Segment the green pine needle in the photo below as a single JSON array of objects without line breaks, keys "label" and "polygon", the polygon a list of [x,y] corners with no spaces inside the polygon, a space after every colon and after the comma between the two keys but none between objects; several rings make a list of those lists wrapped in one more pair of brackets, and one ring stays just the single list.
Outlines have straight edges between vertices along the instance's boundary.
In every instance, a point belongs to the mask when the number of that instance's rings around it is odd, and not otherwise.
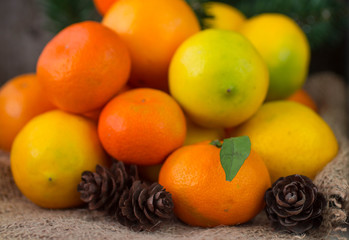
[{"label": "green pine needle", "polygon": [[348,23],[349,10],[344,0],[234,0],[236,1],[228,0],[221,0],[219,1],[233,5],[241,11],[249,18],[262,13],[282,13],[294,19],[300,26],[306,34],[311,46],[312,50],[318,49],[327,45],[333,46],[339,43],[344,36]]},{"label": "green pine needle", "polygon": [[45,26],[47,30],[51,32],[56,33],[60,31],[66,27],[74,23],[90,20],[99,21],[100,17],[96,11],[92,0],[38,0],[39,3],[49,20]]},{"label": "green pine needle", "polygon": [[[223,2],[234,6],[244,13],[248,18],[263,13],[281,13],[287,15],[295,20],[301,27],[308,37],[312,50],[314,50],[328,45],[332,46],[337,44],[343,39],[348,23],[349,10],[344,0],[211,0],[212,1]],[[97,21],[101,19],[94,7],[92,0],[38,0],[49,20],[45,27],[52,32],[56,33],[68,26],[74,23],[89,20],[93,20]],[[202,20],[213,16],[208,16],[203,7],[203,4],[209,2],[209,0],[186,0],[189,5],[193,8],[203,29],[205,27]]]},{"label": "green pine needle", "polygon": [[208,18],[212,18],[212,16],[208,15],[205,10],[204,8],[204,4],[210,2],[210,0],[186,0],[187,3],[191,6],[195,13],[200,23],[202,29],[207,28],[204,23],[204,19]]}]

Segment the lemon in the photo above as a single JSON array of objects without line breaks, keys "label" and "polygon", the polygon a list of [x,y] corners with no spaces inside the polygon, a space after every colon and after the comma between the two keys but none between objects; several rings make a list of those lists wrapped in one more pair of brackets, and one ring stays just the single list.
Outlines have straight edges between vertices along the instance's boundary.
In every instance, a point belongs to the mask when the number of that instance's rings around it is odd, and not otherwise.
[{"label": "lemon", "polygon": [[81,117],[57,110],[48,112],[33,119],[22,129],[15,139],[13,147],[11,151],[11,168],[16,185],[26,197],[39,206],[47,208],[64,208],[77,206],[82,203],[77,188],[83,171],[94,171],[97,164],[106,165],[106,156],[99,142],[95,124],[91,121]]},{"label": "lemon", "polygon": [[227,4],[218,2],[209,2],[203,5],[206,13],[213,18],[208,18],[204,19],[204,25],[210,28],[215,28],[229,30],[237,30],[243,23],[246,19],[246,17],[237,9]]},{"label": "lemon", "polygon": [[256,114],[252,118],[242,125],[235,129],[234,135],[239,136],[246,135],[250,137],[251,143],[253,148],[262,158],[265,162],[268,168],[273,182],[279,178],[293,174],[301,174],[313,179],[322,168],[336,156],[338,149],[338,143],[331,129],[322,118],[309,108],[299,103],[288,101],[277,101],[264,104]]},{"label": "lemon", "polygon": [[186,118],[187,128],[186,138],[184,144],[185,145],[189,145],[205,141],[212,140],[223,140],[225,136],[225,132],[223,128],[205,128],[197,125],[190,120],[190,119]]},{"label": "lemon", "polygon": [[171,62],[169,72],[169,80],[170,92],[177,101],[183,108],[191,120],[201,126],[211,128],[228,128],[240,124],[252,116],[261,105],[265,98],[267,92],[269,80],[268,71],[266,64],[255,49],[246,38],[235,32],[226,30],[214,29],[208,29],[196,34],[185,41],[177,50]]},{"label": "lemon", "polygon": [[310,58],[310,48],[306,36],[298,25],[289,17],[279,14],[262,14],[250,19],[243,24],[239,30],[244,36],[250,40],[265,60],[268,66],[270,74],[270,84],[267,97],[267,100],[280,100],[288,97],[301,88],[307,76]]}]

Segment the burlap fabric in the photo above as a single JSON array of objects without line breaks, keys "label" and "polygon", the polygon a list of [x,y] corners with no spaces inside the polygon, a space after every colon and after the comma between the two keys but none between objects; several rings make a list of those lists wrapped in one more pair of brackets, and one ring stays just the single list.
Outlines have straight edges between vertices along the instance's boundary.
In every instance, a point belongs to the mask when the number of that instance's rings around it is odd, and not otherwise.
[{"label": "burlap fabric", "polygon": [[336,239],[336,235],[347,238],[347,222],[348,211],[349,151],[349,147],[346,135],[346,88],[344,82],[336,76],[329,73],[323,73],[310,78],[306,86],[318,104],[320,113],[333,129],[340,143],[340,151],[337,157],[316,177],[315,182],[330,202],[330,207],[326,209],[324,222],[320,229],[307,235],[292,235],[281,232],[275,232],[271,227],[266,219],[264,212],[248,223],[239,226],[229,227],[225,226],[208,229],[187,226],[177,220],[162,226],[158,231],[151,233],[135,233],[97,212],[90,213],[84,209],[50,210],[40,208],[28,201],[17,189],[12,179],[9,164],[8,156],[0,153],[0,239],[124,239],[243,239],[327,239]]}]

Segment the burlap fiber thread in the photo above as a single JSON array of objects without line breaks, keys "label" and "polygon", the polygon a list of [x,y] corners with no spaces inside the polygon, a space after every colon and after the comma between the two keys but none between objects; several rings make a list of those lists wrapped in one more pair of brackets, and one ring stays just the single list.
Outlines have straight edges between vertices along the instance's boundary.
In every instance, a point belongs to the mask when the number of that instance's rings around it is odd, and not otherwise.
[{"label": "burlap fiber thread", "polygon": [[98,212],[89,212],[85,209],[49,210],[38,207],[27,200],[19,191],[15,185],[11,176],[8,154],[0,153],[0,239],[129,239],[166,239],[225,239],[288,239],[335,239],[339,236],[345,239],[349,238],[348,231],[348,214],[349,206],[348,202],[349,162],[349,143],[347,138],[346,99],[346,87],[342,79],[330,73],[324,73],[309,77],[306,87],[317,103],[320,113],[333,129],[340,144],[340,151],[337,157],[316,176],[315,183],[330,202],[330,207],[326,209],[323,224],[320,229],[307,235],[292,235],[281,232],[276,232],[272,229],[263,212],[253,220],[243,225],[230,227],[225,226],[208,229],[187,226],[177,220],[162,226],[159,230],[153,233],[135,233],[130,230]]}]

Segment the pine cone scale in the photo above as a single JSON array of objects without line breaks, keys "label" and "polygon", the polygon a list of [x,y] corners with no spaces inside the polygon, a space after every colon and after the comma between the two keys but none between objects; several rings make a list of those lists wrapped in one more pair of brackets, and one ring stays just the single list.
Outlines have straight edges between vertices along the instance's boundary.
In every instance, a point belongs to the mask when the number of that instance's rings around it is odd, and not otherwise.
[{"label": "pine cone scale", "polygon": [[98,172],[93,172],[93,174],[92,174],[94,179],[97,186],[101,186],[102,182],[102,179],[100,175],[98,174],[96,173]]},{"label": "pine cone scale", "polygon": [[169,206],[168,201],[167,203],[166,199],[162,200],[164,199],[159,199],[156,201],[156,205],[158,206],[158,209],[167,209]]},{"label": "pine cone scale", "polygon": [[281,199],[283,198],[283,194],[279,193],[276,195],[276,200],[277,204],[283,207],[291,207],[291,205],[286,202],[285,199]]},{"label": "pine cone scale", "polygon": [[114,191],[113,196],[113,198],[108,202],[110,203],[106,204],[104,209],[108,212],[112,213],[113,216],[115,213],[115,209],[117,205],[116,202],[117,204],[119,197],[120,199],[120,194],[118,192]]},{"label": "pine cone scale", "polygon": [[172,216],[170,214],[173,208],[173,202],[168,199],[171,199],[171,195],[169,193],[165,192],[161,193],[163,194],[162,196],[157,202],[158,209],[155,212],[155,214],[162,217],[163,218],[171,218]]},{"label": "pine cone scale", "polygon": [[284,218],[288,217],[289,215],[285,210],[280,208],[274,204],[270,207],[270,208],[274,214],[275,214],[279,217]]},{"label": "pine cone scale", "polygon": [[134,214],[140,223],[140,224],[145,225],[146,225],[150,224],[151,220],[152,219],[148,219],[146,215],[144,213],[144,209],[143,211],[139,208],[138,207],[134,207]]},{"label": "pine cone scale", "polygon": [[311,210],[307,212],[304,212],[303,214],[291,216],[290,219],[292,219],[294,221],[301,221],[306,220],[312,218],[313,214],[313,209],[309,209]]},{"label": "pine cone scale", "polygon": [[87,202],[91,201],[93,199],[93,195],[85,194],[82,193],[80,198],[81,198],[82,201]]},{"label": "pine cone scale", "polygon": [[153,213],[154,212],[148,211],[145,207],[143,212],[146,217],[152,224],[156,224],[157,221],[156,220],[157,216]]},{"label": "pine cone scale", "polygon": [[[306,208],[305,203],[305,194],[302,192],[300,192],[300,196],[298,197],[297,198],[298,202],[297,200],[294,204],[294,207],[298,207],[305,206],[302,208]],[[291,201],[290,204],[292,204]],[[301,200],[298,200],[299,199]]]},{"label": "pine cone scale", "polygon": [[148,209],[152,212],[154,212],[154,203],[153,205],[154,200],[154,196],[152,194],[151,197],[148,198],[146,202],[147,204]]},{"label": "pine cone scale", "polygon": [[326,201],[325,197],[321,194],[315,202],[314,205],[314,209],[316,209],[316,211],[314,211],[314,216],[320,216],[322,211],[320,211],[326,207]]},{"label": "pine cone scale", "polygon": [[[304,209],[303,206],[298,206],[300,207],[297,207],[289,209],[283,209],[285,213],[289,216],[297,215],[303,212]],[[279,210],[280,212],[280,209]]]},{"label": "pine cone scale", "polygon": [[154,183],[149,187],[152,189],[150,193],[148,194],[153,195],[156,197],[154,198],[158,198],[161,193],[161,191],[163,187],[160,185],[156,183]]},{"label": "pine cone scale", "polygon": [[308,194],[306,200],[304,204],[304,208],[307,209],[312,205],[313,205],[314,201],[315,201],[315,197],[317,194],[317,189],[315,192],[313,188],[306,186],[305,192],[309,193]]},{"label": "pine cone scale", "polygon": [[162,218],[170,218],[172,217],[167,214],[169,213],[164,213],[161,211],[157,209],[155,212],[156,215]]},{"label": "pine cone scale", "polygon": [[142,225],[150,224],[149,223],[147,218],[143,213],[144,208],[143,203],[146,198],[145,194],[146,190],[146,188],[142,188],[143,185],[139,181],[134,185],[131,187],[135,186],[134,192],[132,200],[133,209],[133,213],[134,215]]},{"label": "pine cone scale", "polygon": [[281,218],[279,219],[281,224],[284,226],[289,227],[298,225],[297,224],[297,222],[293,221],[288,218]]},{"label": "pine cone scale", "polygon": [[119,205],[121,212],[122,216],[126,217],[124,218],[130,221],[135,221],[137,218],[133,215],[133,211],[132,202],[129,200],[131,196],[130,192],[127,190],[125,190],[123,194],[121,199],[118,201],[120,201]]},{"label": "pine cone scale", "polygon": [[119,162],[116,163],[112,165],[111,171],[113,175],[116,179],[116,183],[117,183],[116,189],[117,191],[121,191],[124,189],[126,181],[127,181],[126,179],[128,178],[124,164],[122,164]]},{"label": "pine cone scale", "polygon": [[147,191],[144,187],[140,193],[138,197],[138,205],[143,211],[144,209],[143,203],[147,200],[147,195],[146,193]]},{"label": "pine cone scale", "polygon": [[300,234],[301,234],[310,230],[315,227],[317,226],[315,225],[314,225],[312,221],[307,221],[303,223],[302,222],[302,226],[297,225],[293,226],[289,226],[288,229],[295,233]]}]

